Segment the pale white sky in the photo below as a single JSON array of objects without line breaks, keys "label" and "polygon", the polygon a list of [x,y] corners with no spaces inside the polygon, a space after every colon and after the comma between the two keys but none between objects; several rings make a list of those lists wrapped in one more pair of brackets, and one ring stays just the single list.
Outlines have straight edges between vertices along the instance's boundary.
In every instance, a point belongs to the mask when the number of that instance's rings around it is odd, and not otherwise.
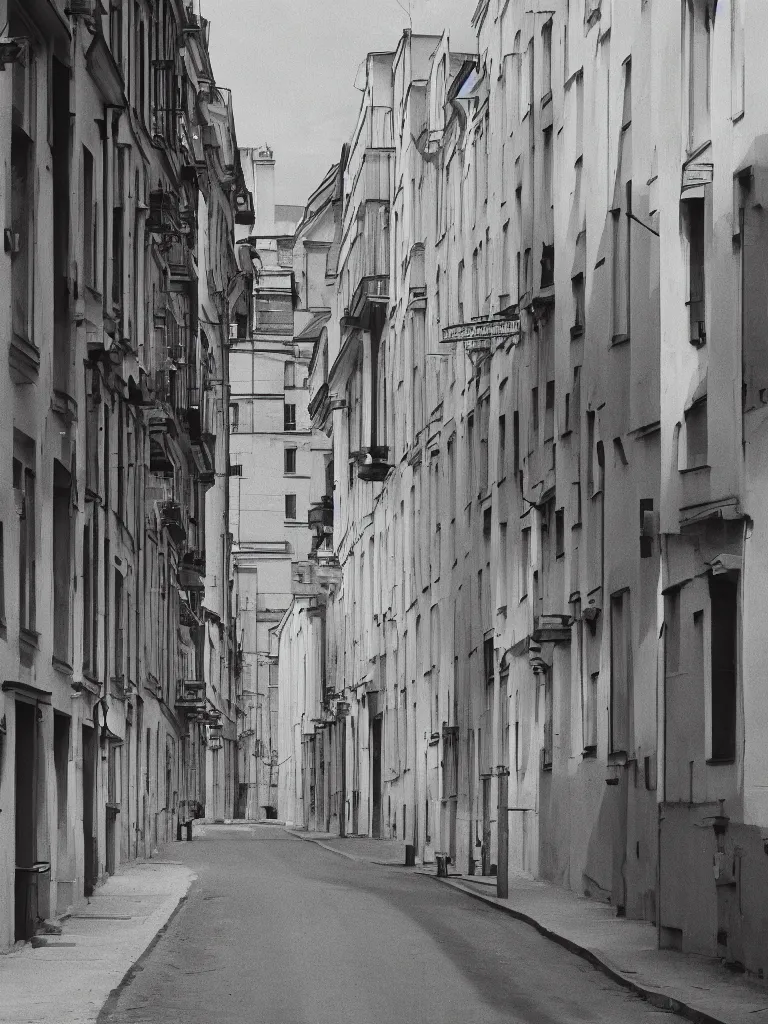
[{"label": "pale white sky", "polygon": [[[368,51],[394,49],[408,18],[395,0],[199,0],[202,15],[211,22],[210,48],[216,83],[233,90],[236,127],[239,146],[256,145],[266,141],[274,150],[276,162],[276,201],[303,205],[330,166],[338,159],[342,145],[352,132],[361,96],[354,86],[357,69]],[[470,19],[475,0],[466,0]]]}]

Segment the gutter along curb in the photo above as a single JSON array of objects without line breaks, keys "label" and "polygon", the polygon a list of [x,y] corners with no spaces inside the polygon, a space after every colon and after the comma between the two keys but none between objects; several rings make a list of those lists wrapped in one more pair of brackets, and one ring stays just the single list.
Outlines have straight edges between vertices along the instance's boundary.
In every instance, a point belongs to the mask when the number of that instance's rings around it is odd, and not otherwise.
[{"label": "gutter along curb", "polygon": [[144,963],[168,929],[177,915],[184,907],[189,897],[189,893],[196,876],[191,875],[186,891],[180,895],[177,902],[164,922],[159,927],[137,959],[130,965],[117,985],[111,989],[98,1014],[95,1024],[108,1024],[117,1005],[118,1000],[123,991],[143,968]]},{"label": "gutter along curb", "polygon": [[367,857],[363,857],[340,850],[317,838],[309,836],[303,835],[299,832],[286,827],[285,831],[290,835],[305,842],[313,843],[328,851],[346,859],[359,863],[366,863],[389,867],[405,867],[397,862],[372,859]]},{"label": "gutter along curb", "polygon": [[618,984],[628,989],[658,1009],[673,1012],[696,1024],[730,1024],[730,1022],[682,1001],[669,993],[635,981],[622,972],[603,953],[580,944],[548,927],[532,915],[504,904],[499,900],[485,895],[451,878],[441,878],[430,872],[420,869],[419,873],[438,882],[443,883],[503,912],[516,919],[533,927],[545,937],[585,960]]}]

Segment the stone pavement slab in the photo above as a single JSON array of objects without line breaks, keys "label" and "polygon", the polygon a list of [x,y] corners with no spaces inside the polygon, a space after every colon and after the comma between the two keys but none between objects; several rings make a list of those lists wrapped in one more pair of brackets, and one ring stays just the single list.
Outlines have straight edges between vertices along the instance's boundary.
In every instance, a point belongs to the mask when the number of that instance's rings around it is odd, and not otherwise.
[{"label": "stone pavement slab", "polygon": [[149,861],[131,865],[109,879],[64,922],[61,936],[46,936],[36,948],[27,943],[0,958],[0,1024],[89,1024],[96,1021],[105,1002],[168,922],[185,897],[195,876],[187,867],[174,863]]},{"label": "stone pavement slab", "polygon": [[496,879],[454,876],[439,881],[478,898],[532,925],[541,933],[586,959],[616,981],[640,995],[659,1008],[676,1012],[698,1024],[768,1024],[768,987],[747,977],[731,973],[716,959],[657,948],[656,928],[650,923],[617,918],[611,906],[578,895],[555,885],[533,879],[525,875],[511,875],[509,881],[509,898],[502,900],[496,898]]}]

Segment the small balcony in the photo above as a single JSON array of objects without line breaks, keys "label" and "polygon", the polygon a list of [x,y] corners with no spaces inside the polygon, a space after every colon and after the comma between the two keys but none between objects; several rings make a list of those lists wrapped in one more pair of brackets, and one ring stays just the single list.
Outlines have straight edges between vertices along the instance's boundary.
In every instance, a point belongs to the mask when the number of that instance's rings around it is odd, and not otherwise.
[{"label": "small balcony", "polygon": [[535,615],[532,638],[537,644],[548,643],[571,643],[571,624],[573,620],[570,615],[552,614]]},{"label": "small balcony", "polygon": [[162,234],[174,232],[178,228],[179,216],[179,202],[176,193],[160,189],[150,191],[149,198],[149,211],[146,223],[147,229],[151,232]]},{"label": "small balcony", "polygon": [[367,482],[382,482],[387,476],[392,467],[388,461],[389,451],[388,446],[375,446],[362,450],[360,462],[358,468],[358,476],[360,480]]},{"label": "small balcony", "polygon": [[178,680],[177,685],[175,703],[175,707],[188,713],[195,714],[203,713],[206,707],[205,680]]},{"label": "small balcony", "polygon": [[168,530],[170,536],[177,544],[182,542],[186,537],[186,530],[183,522],[183,518],[180,504],[175,501],[166,501],[161,504],[160,509],[160,515],[161,525]]},{"label": "small balcony", "polygon": [[203,556],[196,557],[197,553],[190,553],[185,556],[183,561],[178,570],[178,574],[179,586],[185,590],[203,591],[205,587],[204,579],[205,573],[205,560]]}]

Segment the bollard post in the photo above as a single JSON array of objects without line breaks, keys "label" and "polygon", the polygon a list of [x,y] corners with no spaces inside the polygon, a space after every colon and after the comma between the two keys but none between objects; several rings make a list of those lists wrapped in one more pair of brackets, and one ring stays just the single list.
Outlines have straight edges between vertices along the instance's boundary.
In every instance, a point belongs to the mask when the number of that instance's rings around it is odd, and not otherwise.
[{"label": "bollard post", "polygon": [[182,841],[182,824],[180,818],[177,822],[176,833],[176,841],[178,842]]},{"label": "bollard post", "polygon": [[508,800],[508,782],[510,771],[505,765],[497,767],[498,781],[497,848],[497,898],[508,899],[508,837],[509,823]]},{"label": "bollard post", "polygon": [[192,841],[192,829],[193,823],[190,819],[186,824],[187,837],[187,841]]}]

